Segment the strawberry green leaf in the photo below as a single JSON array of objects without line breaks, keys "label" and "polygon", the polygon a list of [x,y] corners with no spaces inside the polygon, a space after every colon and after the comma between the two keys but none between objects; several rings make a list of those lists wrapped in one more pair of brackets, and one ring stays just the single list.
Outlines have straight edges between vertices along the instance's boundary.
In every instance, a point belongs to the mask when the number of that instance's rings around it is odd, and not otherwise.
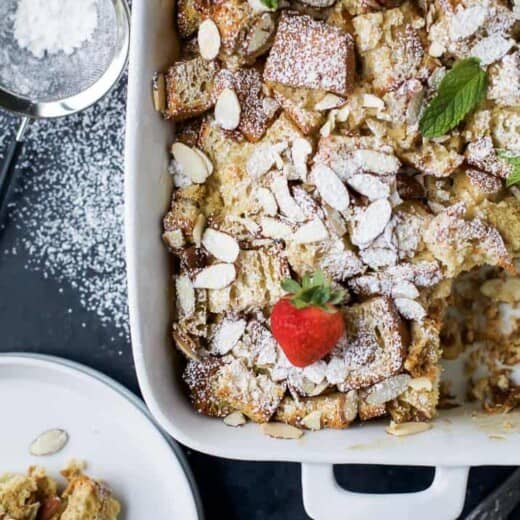
[{"label": "strawberry green leaf", "polygon": [[295,281],[291,279],[284,279],[281,285],[284,290],[289,293],[298,293],[301,289],[300,285]]},{"label": "strawberry green leaf", "polygon": [[302,287],[304,290],[309,288],[312,287],[312,279],[310,274],[306,273],[303,277],[302,282]]},{"label": "strawberry green leaf", "polygon": [[344,291],[333,291],[329,299],[329,303],[334,305],[340,303],[344,300],[345,296]]},{"label": "strawberry green leaf", "polygon": [[468,58],[456,62],[452,69],[446,73],[439,86],[437,93],[423,113],[419,123],[419,128],[422,135],[429,138],[442,136],[459,124],[469,112],[476,107],[485,95],[487,87],[487,73],[480,66],[480,61],[476,58]]},{"label": "strawberry green leaf", "polygon": [[507,188],[515,184],[520,183],[520,156],[514,156],[509,152],[505,150],[498,150],[498,156],[506,160],[511,166],[512,170],[506,180]]},{"label": "strawberry green leaf", "polygon": [[261,1],[264,5],[270,9],[274,9],[275,10],[277,9],[279,4],[278,1],[279,0],[261,0]]},{"label": "strawberry green leaf", "polygon": [[323,272],[321,270],[317,270],[312,276],[312,285],[315,286],[321,286],[325,284],[326,282],[325,276]]}]

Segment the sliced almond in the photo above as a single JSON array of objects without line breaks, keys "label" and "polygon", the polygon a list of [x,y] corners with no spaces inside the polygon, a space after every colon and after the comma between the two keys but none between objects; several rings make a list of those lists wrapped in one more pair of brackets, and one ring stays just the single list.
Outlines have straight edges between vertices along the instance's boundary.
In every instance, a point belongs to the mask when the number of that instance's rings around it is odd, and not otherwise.
[{"label": "sliced almond", "polygon": [[217,99],[214,112],[215,116],[215,120],[218,125],[224,129],[229,130],[234,130],[239,126],[241,111],[240,103],[236,94],[235,91],[229,88],[224,88]]},{"label": "sliced almond", "polygon": [[208,18],[202,22],[199,26],[197,38],[198,42],[200,55],[206,60],[210,61],[217,57],[220,50],[221,42],[220,34],[217,26],[214,21]]},{"label": "sliced almond", "polygon": [[433,389],[433,385],[431,380],[429,378],[425,377],[418,377],[412,379],[408,382],[408,386],[414,390],[418,391],[427,390],[425,391],[430,391]]},{"label": "sliced almond", "polygon": [[512,47],[515,43],[513,39],[506,39],[500,34],[493,34],[477,42],[470,51],[470,55],[478,58],[483,66],[491,64],[503,57]]},{"label": "sliced almond", "polygon": [[333,109],[345,104],[345,99],[331,93],[327,93],[320,101],[315,104],[314,110],[319,111],[323,111]]},{"label": "sliced almond", "polygon": [[192,238],[194,243],[196,247],[200,247],[202,242],[202,237],[203,231],[205,227],[206,222],[206,218],[203,214],[199,214],[196,219],[192,232]]},{"label": "sliced almond", "polygon": [[261,425],[262,432],[266,435],[272,437],[280,439],[298,439],[302,437],[303,431],[295,427],[285,423],[269,422]]},{"label": "sliced almond", "polygon": [[328,119],[320,129],[320,135],[323,137],[329,137],[335,126],[334,122]]},{"label": "sliced almond", "polygon": [[236,319],[224,318],[219,324],[211,342],[211,352],[218,355],[224,355],[230,352],[238,342],[244,333],[246,326],[246,321],[243,319],[234,320]]},{"label": "sliced almond", "polygon": [[455,15],[451,17],[449,30],[451,38],[456,41],[464,39],[475,33],[483,24],[488,14],[488,8],[481,5],[474,5],[464,9],[459,10]]},{"label": "sliced almond", "polygon": [[202,235],[202,244],[206,249],[210,253],[216,258],[224,262],[232,263],[235,262],[238,257],[240,250],[237,240],[228,234],[211,228],[207,228]]},{"label": "sliced almond", "polygon": [[196,341],[183,330],[175,326],[172,333],[175,343],[178,349],[188,358],[197,361],[201,360],[198,354],[199,346]]},{"label": "sliced almond", "polygon": [[272,145],[262,144],[263,145],[256,146],[246,162],[246,170],[249,175],[254,178],[258,178],[269,172],[276,162],[277,157],[272,148]]},{"label": "sliced almond", "polygon": [[332,169],[322,163],[315,165],[312,171],[312,180],[315,184],[319,192],[322,199],[331,207],[339,211],[344,211],[349,207],[350,200],[348,191],[341,180]]},{"label": "sliced almond", "polygon": [[238,411],[234,411],[225,417],[223,422],[228,426],[235,427],[241,426],[243,425],[247,422],[246,418],[242,412]]},{"label": "sliced almond", "polygon": [[165,78],[164,74],[160,73],[156,73],[153,78],[152,83],[152,90],[154,107],[157,112],[163,112],[166,108],[166,85]]},{"label": "sliced almond", "polygon": [[195,288],[218,289],[223,289],[232,283],[236,277],[236,270],[234,264],[222,263],[212,265],[201,270],[195,277],[193,284]]},{"label": "sliced almond", "polygon": [[275,197],[281,212],[289,219],[295,222],[301,222],[305,220],[305,216],[301,208],[297,205],[289,190],[288,182],[286,178],[279,176],[271,182],[271,190]]},{"label": "sliced almond", "polygon": [[338,122],[345,122],[347,121],[350,114],[351,108],[347,105],[344,106],[340,108],[338,108],[335,114],[335,120]]},{"label": "sliced almond", "polygon": [[385,403],[394,399],[404,392],[407,388],[411,378],[408,374],[400,374],[386,379],[372,386],[368,391],[366,402],[371,405],[377,405]]},{"label": "sliced almond", "polygon": [[444,53],[446,49],[445,48],[442,44],[437,41],[433,41],[430,45],[429,49],[428,50],[428,54],[433,57],[440,57]]},{"label": "sliced almond", "polygon": [[318,410],[315,410],[304,417],[301,421],[304,426],[309,429],[316,431],[321,429],[321,422],[322,412]]},{"label": "sliced almond", "polygon": [[426,311],[422,305],[414,300],[407,298],[395,298],[394,302],[400,314],[405,318],[409,320],[421,321],[426,315]]},{"label": "sliced almond", "polygon": [[190,279],[187,275],[178,275],[175,280],[177,301],[177,307],[183,317],[191,316],[195,310],[195,291],[192,283]]},{"label": "sliced almond", "polygon": [[388,198],[390,194],[390,191],[388,186],[374,176],[369,174],[356,174],[349,178],[347,182],[353,189],[362,195],[366,196],[371,201],[384,198]]},{"label": "sliced almond", "polygon": [[395,156],[382,152],[366,149],[352,151],[352,159],[359,168],[368,173],[372,173],[380,175],[387,175],[396,174],[400,166],[400,161]]},{"label": "sliced almond", "polygon": [[412,435],[424,432],[432,428],[434,426],[430,423],[422,422],[414,422],[396,423],[391,421],[390,425],[386,429],[386,433],[396,436],[405,436]]},{"label": "sliced almond", "polygon": [[174,229],[173,230],[167,231],[163,233],[162,237],[166,244],[172,249],[178,249],[183,247],[185,243],[184,236],[181,229]]},{"label": "sliced almond", "polygon": [[298,138],[293,141],[291,151],[292,160],[294,164],[295,170],[298,176],[301,180],[305,182],[307,178],[307,161],[312,152],[312,145],[307,139],[303,138]]},{"label": "sliced almond", "polygon": [[296,243],[304,244],[305,243],[310,243],[319,242],[328,239],[328,232],[326,227],[323,223],[320,218],[316,218],[299,227],[294,234],[293,239]]},{"label": "sliced almond", "polygon": [[171,151],[174,157],[181,174],[187,175],[194,183],[201,184],[206,180],[210,173],[208,169],[205,161],[198,152],[191,148],[180,142],[177,142],[172,145]]},{"label": "sliced almond", "polygon": [[379,110],[383,110],[385,109],[385,105],[384,101],[380,98],[372,94],[363,94],[362,101],[362,103],[363,107],[368,108],[373,108]]},{"label": "sliced almond", "polygon": [[261,234],[265,237],[281,240],[288,240],[292,235],[292,231],[291,227],[283,222],[279,219],[272,218],[268,217],[263,217],[260,222],[261,230]]},{"label": "sliced almond", "polygon": [[264,213],[270,216],[273,216],[277,214],[278,208],[275,197],[270,190],[266,188],[261,187],[256,190],[256,197]]},{"label": "sliced almond", "polygon": [[369,244],[383,232],[390,220],[392,212],[391,204],[385,199],[381,199],[373,202],[367,207],[361,215],[352,235],[351,239],[354,244],[360,246],[365,246]]},{"label": "sliced almond", "polygon": [[50,429],[41,434],[30,444],[29,451],[31,455],[38,456],[45,456],[54,454],[62,450],[67,443],[69,439],[68,433],[64,430],[60,429]]},{"label": "sliced almond", "polygon": [[270,44],[276,28],[273,15],[269,13],[264,13],[256,19],[248,33],[246,40],[246,54],[250,57],[256,57],[268,50]]}]

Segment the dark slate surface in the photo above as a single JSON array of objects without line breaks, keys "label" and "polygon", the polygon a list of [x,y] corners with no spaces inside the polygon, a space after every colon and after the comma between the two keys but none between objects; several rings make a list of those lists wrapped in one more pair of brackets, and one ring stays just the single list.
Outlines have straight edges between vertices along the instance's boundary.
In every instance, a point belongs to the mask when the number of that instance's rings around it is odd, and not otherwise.
[{"label": "dark slate surface", "polygon": [[[22,245],[28,233],[34,233],[34,225],[25,227],[24,222],[16,219],[17,205],[11,211],[12,222],[0,233],[0,352],[39,352],[60,356],[80,362],[105,372],[135,392],[138,392],[129,340],[110,321],[102,323],[96,312],[84,310],[78,287],[75,288],[54,269],[52,276],[45,269],[38,271],[31,268],[31,255]],[[302,506],[299,465],[286,463],[232,462],[185,450],[198,482],[208,518],[263,520],[308,519]],[[80,167],[82,161],[89,161],[88,151],[82,160],[61,153],[64,137],[82,140],[82,153],[89,149],[93,159],[95,153],[116,158],[113,175],[121,175],[122,127],[99,148],[99,131],[96,130],[97,118],[111,118],[108,126],[123,127],[125,90],[122,83],[100,107],[61,122],[42,122],[35,125],[28,137],[26,157],[19,170],[18,192],[14,195],[18,206],[23,206],[25,198],[31,196],[32,185],[26,180],[48,168],[64,167],[65,171]],[[427,486],[433,476],[431,470],[422,468],[340,466],[336,468],[337,480],[344,486],[357,491],[387,492],[418,490]],[[513,468],[476,468],[471,471],[465,511],[466,513],[510,474]],[[0,148],[3,149],[16,121],[13,117],[0,113]],[[47,153],[43,162],[35,164],[42,141],[56,153]],[[60,125],[60,133],[52,133],[52,125]],[[511,518],[520,518],[519,508]],[[113,258],[106,261],[121,262],[121,258]],[[39,224],[43,227],[49,224],[45,220]],[[1,252],[16,252],[16,254],[2,254]]]}]

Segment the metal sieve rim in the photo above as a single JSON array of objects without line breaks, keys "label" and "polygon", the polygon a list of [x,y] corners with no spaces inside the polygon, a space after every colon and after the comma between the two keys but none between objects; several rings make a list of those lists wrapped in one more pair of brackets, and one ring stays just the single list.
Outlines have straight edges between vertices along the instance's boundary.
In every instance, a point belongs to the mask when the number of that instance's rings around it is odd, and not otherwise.
[{"label": "metal sieve rim", "polygon": [[59,100],[42,102],[32,101],[27,98],[18,95],[0,86],[0,107],[10,112],[35,119],[44,118],[54,118],[66,116],[83,110],[94,104],[110,91],[113,85],[117,82],[124,70],[128,59],[130,39],[130,12],[126,0],[112,0],[115,12],[117,26],[122,35],[120,43],[110,64],[100,77],[90,86],[80,93]]}]

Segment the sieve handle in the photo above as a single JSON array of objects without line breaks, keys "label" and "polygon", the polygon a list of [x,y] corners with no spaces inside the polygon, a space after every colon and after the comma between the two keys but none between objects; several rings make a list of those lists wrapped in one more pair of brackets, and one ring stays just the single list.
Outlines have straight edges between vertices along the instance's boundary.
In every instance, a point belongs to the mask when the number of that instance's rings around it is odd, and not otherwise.
[{"label": "sieve handle", "polygon": [[29,118],[26,117],[22,119],[15,138],[10,144],[5,152],[4,158],[0,166],[0,225],[4,222],[9,196],[11,186],[13,182],[16,164],[22,150],[24,134],[29,122]]}]

